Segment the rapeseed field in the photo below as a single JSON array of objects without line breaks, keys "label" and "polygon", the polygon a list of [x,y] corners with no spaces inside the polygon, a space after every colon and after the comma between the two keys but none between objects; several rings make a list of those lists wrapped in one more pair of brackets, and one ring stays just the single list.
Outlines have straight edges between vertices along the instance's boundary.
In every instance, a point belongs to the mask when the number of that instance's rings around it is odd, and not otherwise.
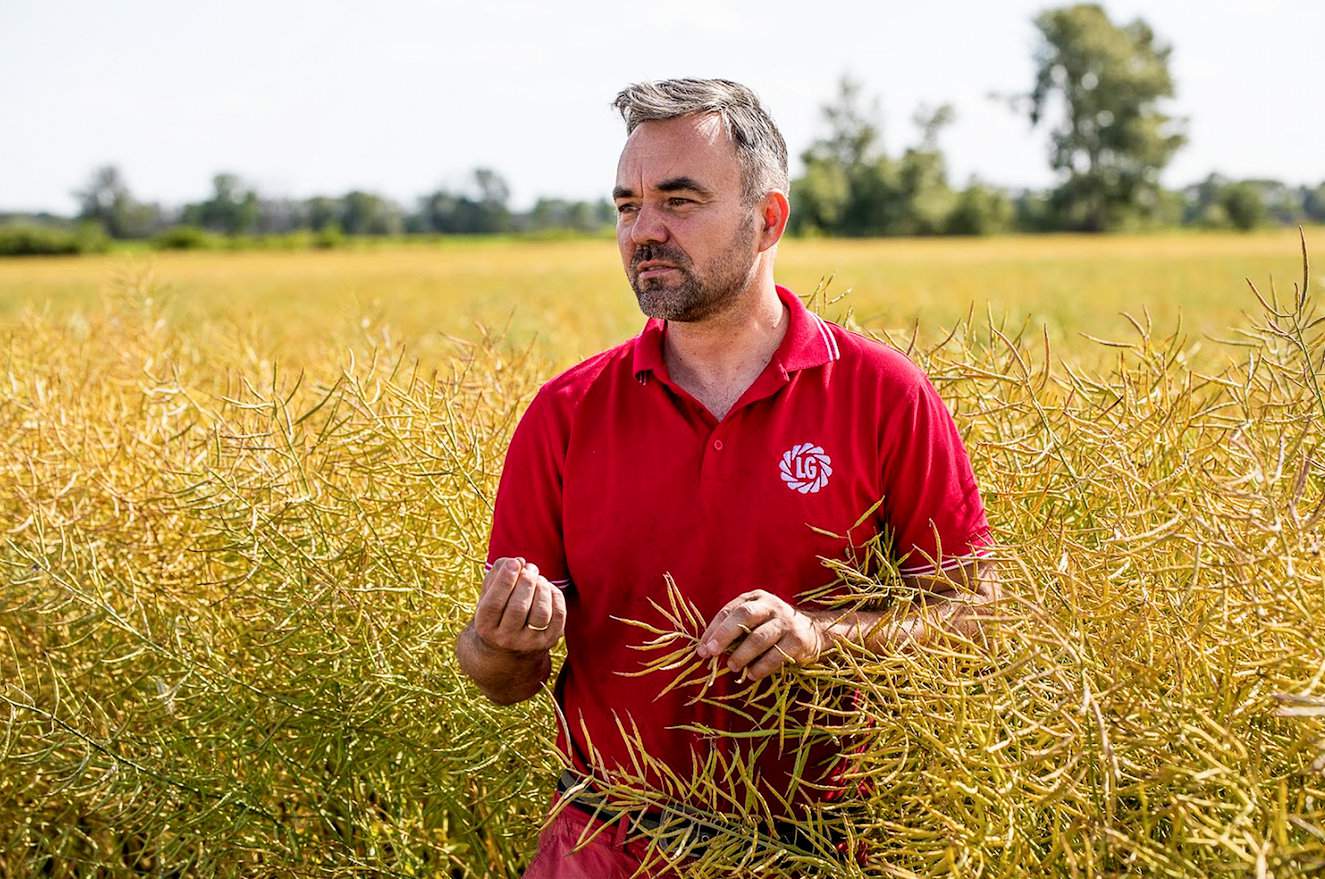
[{"label": "rapeseed field", "polygon": [[[0,876],[517,876],[529,858],[560,765],[552,746],[557,720],[547,695],[506,709],[488,704],[458,671],[452,647],[477,598],[496,482],[511,429],[541,381],[642,326],[610,240],[462,242],[301,253],[122,254],[0,263]],[[749,766],[711,761],[676,783],[707,804],[716,839],[701,849],[671,825],[658,829],[659,856],[688,857],[687,876],[1301,876],[1325,873],[1325,339],[1297,233],[783,243],[778,276],[825,316],[892,342],[926,368],[956,416],[986,500],[1008,599],[988,639],[912,654],[875,656],[844,650],[759,684],[749,697],[769,706],[758,737],[768,748],[851,743],[851,774],[872,783],[810,815],[784,816],[750,796]],[[678,590],[666,607],[622,609],[640,625],[642,683],[703,690],[714,671],[686,659],[698,625]],[[838,600],[903,609],[912,602],[879,544],[823,565]],[[867,847],[865,865],[836,862],[822,843],[834,830]],[[773,816],[802,823],[806,843],[792,846],[761,831]],[[622,802],[664,802],[673,791],[614,790]],[[1325,254],[1325,232],[1307,230],[1305,250]],[[861,693],[850,712],[833,701],[844,688]],[[812,722],[785,723],[795,705]]]}]

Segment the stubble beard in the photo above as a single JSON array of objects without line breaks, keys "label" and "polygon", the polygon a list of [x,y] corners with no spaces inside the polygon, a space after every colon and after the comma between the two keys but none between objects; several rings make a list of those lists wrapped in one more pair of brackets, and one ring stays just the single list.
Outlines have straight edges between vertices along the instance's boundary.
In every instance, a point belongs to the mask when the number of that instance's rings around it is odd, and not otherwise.
[{"label": "stubble beard", "polygon": [[[738,298],[749,282],[756,256],[749,252],[754,235],[754,224],[752,216],[738,227],[728,247],[711,262],[707,279],[697,275],[690,259],[678,250],[662,245],[641,245],[633,256],[629,279],[642,312],[649,317],[672,321],[695,322],[720,312]],[[637,264],[649,260],[661,260],[673,264],[680,279],[657,277],[641,281],[638,276]]]}]

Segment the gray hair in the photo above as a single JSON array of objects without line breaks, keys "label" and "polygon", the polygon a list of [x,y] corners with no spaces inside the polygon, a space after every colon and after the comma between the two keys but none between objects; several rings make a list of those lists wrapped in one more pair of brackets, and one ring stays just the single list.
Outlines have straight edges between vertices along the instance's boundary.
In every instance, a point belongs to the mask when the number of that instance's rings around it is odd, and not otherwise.
[{"label": "gray hair", "polygon": [[641,122],[665,120],[693,114],[716,114],[721,120],[742,165],[743,200],[750,205],[771,190],[789,191],[788,153],[781,133],[752,90],[731,80],[681,78],[632,84],[619,93],[612,104],[625,120],[628,136]]}]

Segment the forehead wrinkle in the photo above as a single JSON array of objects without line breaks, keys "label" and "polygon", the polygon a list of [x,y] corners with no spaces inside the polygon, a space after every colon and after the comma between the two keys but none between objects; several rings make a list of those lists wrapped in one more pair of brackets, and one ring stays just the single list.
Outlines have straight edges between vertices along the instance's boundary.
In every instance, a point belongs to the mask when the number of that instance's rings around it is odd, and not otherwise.
[{"label": "forehead wrinkle", "polygon": [[617,186],[631,190],[632,194],[637,197],[648,191],[656,189],[656,184],[677,177],[686,176],[677,157],[660,156],[661,150],[651,150],[643,155],[637,154],[631,158],[633,167],[626,167],[625,162],[626,157],[623,153],[617,176]]},{"label": "forehead wrinkle", "polygon": [[[690,177],[703,184],[716,194],[724,188],[723,169],[712,167],[712,160],[707,157],[697,159],[692,153],[693,149],[712,150],[717,154],[732,159],[735,186],[740,186],[741,176],[740,162],[721,118],[716,113],[641,123],[628,137],[619,158],[615,186],[631,190],[636,197],[656,188],[656,184],[676,177]],[[668,126],[664,130],[656,126]],[[679,127],[683,134],[676,133]]]}]

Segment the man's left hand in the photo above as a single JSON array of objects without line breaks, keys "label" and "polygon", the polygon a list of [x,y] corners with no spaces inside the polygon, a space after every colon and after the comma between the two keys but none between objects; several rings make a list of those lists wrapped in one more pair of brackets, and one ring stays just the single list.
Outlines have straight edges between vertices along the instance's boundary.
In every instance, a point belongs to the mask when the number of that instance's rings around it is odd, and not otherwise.
[{"label": "man's left hand", "polygon": [[734,648],[727,664],[732,672],[743,672],[742,677],[757,681],[771,674],[787,663],[808,664],[817,660],[828,643],[828,635],[816,619],[765,590],[754,590],[737,596],[718,612],[698,640],[697,655],[702,658],[715,656],[730,648]]}]

